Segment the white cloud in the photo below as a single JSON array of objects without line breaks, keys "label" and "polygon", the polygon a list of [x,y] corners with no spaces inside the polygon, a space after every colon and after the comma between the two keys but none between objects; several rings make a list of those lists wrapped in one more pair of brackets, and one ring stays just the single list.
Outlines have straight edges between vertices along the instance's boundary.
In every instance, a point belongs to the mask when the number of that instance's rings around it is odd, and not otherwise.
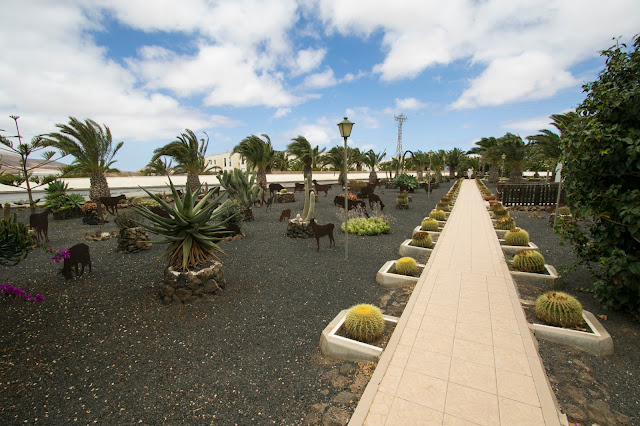
[{"label": "white cloud", "polygon": [[373,110],[367,107],[356,107],[352,108],[347,108],[346,113],[349,118],[349,120],[355,122],[358,127],[362,127],[368,129],[375,129],[380,127],[379,120],[382,114],[378,111]]},{"label": "white cloud", "polygon": [[285,116],[289,114],[292,110],[291,108],[286,107],[284,108],[278,108],[276,112],[273,116],[275,118],[280,118]]},{"label": "white cloud", "polygon": [[304,86],[310,88],[314,89],[318,89],[333,86],[338,84],[333,71],[331,68],[327,67],[325,71],[321,73],[312,74],[305,78],[304,82]]},{"label": "white cloud", "polygon": [[395,101],[396,105],[396,109],[405,110],[415,110],[424,108],[427,105],[415,98],[403,98],[405,99],[396,98]]},{"label": "white cloud", "polygon": [[[501,128],[513,133],[521,133],[530,135],[536,133],[540,130],[545,129],[549,129],[557,133],[556,129],[551,125],[552,121],[550,115],[537,116],[519,120],[515,120],[506,122],[501,125]],[[563,114],[568,112],[571,110],[564,110],[558,113]]]},{"label": "white cloud", "polygon": [[295,76],[307,73],[317,68],[322,62],[326,54],[326,49],[316,49],[310,48],[298,51],[297,55],[291,66],[292,76]]}]

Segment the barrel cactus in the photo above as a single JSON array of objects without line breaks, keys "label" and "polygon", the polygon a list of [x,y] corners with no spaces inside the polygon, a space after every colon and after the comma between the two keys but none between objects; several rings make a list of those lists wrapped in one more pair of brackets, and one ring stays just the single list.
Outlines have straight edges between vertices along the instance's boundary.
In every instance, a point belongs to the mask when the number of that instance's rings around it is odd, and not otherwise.
[{"label": "barrel cactus", "polygon": [[550,325],[562,327],[573,327],[583,323],[582,311],[582,306],[575,298],[565,293],[552,291],[544,294],[538,297],[535,304],[535,313],[541,320]]},{"label": "barrel cactus", "polygon": [[504,239],[506,244],[512,246],[529,246],[529,234],[525,231],[517,227],[510,230],[505,234]]},{"label": "barrel cactus", "polygon": [[571,215],[571,211],[568,207],[564,206],[566,207],[560,207],[558,210],[558,215],[561,216],[566,216]]},{"label": "barrel cactus", "polygon": [[439,225],[438,221],[436,219],[430,218],[426,218],[422,221],[421,226],[421,230],[427,231],[431,231],[433,232],[438,231]]},{"label": "barrel cactus", "polygon": [[491,211],[495,211],[500,209],[504,209],[504,207],[500,201],[494,203],[490,203],[489,210]]},{"label": "barrel cactus", "polygon": [[432,211],[431,211],[429,215],[429,217],[438,221],[443,221],[446,219],[446,215],[444,211],[436,209]]},{"label": "barrel cactus", "polygon": [[449,204],[441,202],[436,205],[436,209],[446,211],[444,212],[450,211],[450,209]]},{"label": "barrel cactus", "polygon": [[496,229],[503,230],[510,230],[515,228],[515,223],[514,219],[508,216],[501,218],[497,220],[496,225]]},{"label": "barrel cactus", "polygon": [[494,219],[498,219],[506,217],[510,216],[509,215],[508,211],[506,209],[502,208],[503,209],[498,209],[494,210],[492,216]]},{"label": "barrel cactus", "polygon": [[395,266],[395,272],[402,275],[411,275],[415,276],[418,272],[418,267],[416,262],[413,258],[409,257],[404,257],[396,261]]},{"label": "barrel cactus", "polygon": [[428,232],[416,232],[413,237],[411,243],[412,246],[426,248],[432,248],[433,244],[433,240]]},{"label": "barrel cactus", "polygon": [[524,249],[517,252],[514,257],[512,263],[513,267],[519,271],[523,272],[527,272],[536,273],[545,271],[545,260],[542,254],[537,251],[528,249]]},{"label": "barrel cactus", "polygon": [[345,319],[344,326],[347,333],[353,339],[363,342],[371,342],[377,339],[383,334],[385,326],[384,318],[380,309],[375,306],[368,304],[359,304],[350,308]]}]

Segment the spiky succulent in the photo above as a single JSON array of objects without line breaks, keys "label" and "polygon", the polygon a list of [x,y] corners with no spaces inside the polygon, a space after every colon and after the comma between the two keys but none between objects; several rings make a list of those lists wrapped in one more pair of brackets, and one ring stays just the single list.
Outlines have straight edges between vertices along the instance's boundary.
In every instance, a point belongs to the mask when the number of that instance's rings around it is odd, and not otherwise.
[{"label": "spiky succulent", "polygon": [[437,220],[432,218],[426,218],[422,221],[421,225],[421,229],[427,231],[432,231],[434,232],[438,230],[439,226],[439,224]]},{"label": "spiky succulent", "polygon": [[140,226],[140,224],[144,219],[141,214],[136,211],[132,209],[127,209],[117,214],[114,220],[115,224],[121,229],[127,229],[136,227]]},{"label": "spiky succulent", "polygon": [[535,313],[541,320],[550,325],[564,327],[571,327],[579,325],[583,322],[582,313],[582,306],[575,298],[565,293],[552,291],[539,296],[535,304]]},{"label": "spiky succulent", "polygon": [[432,248],[433,244],[433,240],[428,232],[416,232],[413,236],[411,243],[412,246],[419,247],[428,248]]},{"label": "spiky succulent", "polygon": [[28,227],[23,223],[10,220],[0,220],[0,265],[9,266],[15,265],[24,259],[33,248],[33,242],[30,236]]},{"label": "spiky succulent", "polygon": [[417,263],[414,258],[408,257],[404,257],[396,261],[395,265],[395,269],[396,273],[403,275],[410,275],[414,276],[418,273],[419,267],[418,269]]},{"label": "spiky succulent", "polygon": [[500,219],[506,217],[510,216],[509,215],[508,211],[506,209],[502,208],[503,209],[497,209],[493,211],[492,216],[495,219]]},{"label": "spiky succulent", "polygon": [[541,272],[545,270],[545,260],[542,254],[537,251],[528,249],[524,249],[517,252],[514,257],[512,263],[513,267],[519,271],[524,272],[529,272],[534,273]]},{"label": "spiky succulent", "polygon": [[516,227],[514,219],[508,216],[501,218],[497,220],[496,225],[496,229],[503,230],[510,230]]},{"label": "spiky succulent", "polygon": [[441,202],[436,205],[436,209],[446,211],[444,212],[450,211],[450,209],[449,204]]},{"label": "spiky succulent", "polygon": [[187,270],[204,263],[213,258],[217,258],[215,252],[224,252],[216,243],[229,232],[223,229],[231,217],[221,221],[222,214],[228,206],[228,200],[216,209],[216,204],[220,201],[224,194],[209,202],[213,192],[208,193],[198,202],[196,195],[200,188],[194,192],[187,186],[181,199],[170,179],[170,188],[174,198],[174,206],[169,204],[156,195],[142,188],[170,217],[166,218],[152,212],[145,207],[136,205],[132,208],[150,222],[140,224],[152,233],[163,236],[165,240],[157,241],[159,243],[167,243],[168,247],[159,257],[166,256],[168,266],[178,270]]},{"label": "spiky succulent", "polygon": [[370,342],[375,340],[383,334],[385,326],[383,315],[379,308],[369,304],[359,304],[350,308],[345,319],[344,327],[350,337],[362,342]]},{"label": "spiky succulent", "polygon": [[489,209],[490,211],[494,211],[502,209],[504,209],[504,207],[502,203],[498,201],[499,202],[491,203],[490,204]]},{"label": "spiky succulent", "polygon": [[506,244],[512,246],[529,246],[529,234],[525,231],[519,228],[514,228],[505,233],[504,239]]},{"label": "spiky succulent", "polygon": [[439,221],[443,221],[446,219],[446,215],[444,211],[436,209],[432,211],[431,211],[429,215],[429,217]]}]

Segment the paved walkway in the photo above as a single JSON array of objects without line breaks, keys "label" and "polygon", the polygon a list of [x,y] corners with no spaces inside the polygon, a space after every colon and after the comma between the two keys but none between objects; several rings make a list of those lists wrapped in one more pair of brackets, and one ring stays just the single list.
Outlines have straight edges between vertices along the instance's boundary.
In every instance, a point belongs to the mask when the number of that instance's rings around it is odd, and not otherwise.
[{"label": "paved walkway", "polygon": [[395,331],[351,419],[350,425],[405,425],[428,424],[465,425],[470,424],[493,425],[553,425],[566,424],[566,416],[559,414],[532,336],[529,329],[488,213],[474,180],[465,180],[453,210],[433,253],[411,297]]}]

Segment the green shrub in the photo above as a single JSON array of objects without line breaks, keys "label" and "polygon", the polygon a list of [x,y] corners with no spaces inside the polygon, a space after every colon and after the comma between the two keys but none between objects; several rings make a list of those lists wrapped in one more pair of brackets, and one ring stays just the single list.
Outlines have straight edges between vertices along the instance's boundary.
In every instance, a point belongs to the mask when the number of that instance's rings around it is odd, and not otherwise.
[{"label": "green shrub", "polygon": [[[379,217],[371,217],[369,218],[361,218],[349,219],[349,227],[348,229],[350,234],[354,234],[367,236],[371,236],[389,233],[391,229],[389,222]],[[344,222],[342,222],[341,230],[344,232]]]},{"label": "green shrub", "polygon": [[550,325],[562,327],[573,327],[583,323],[582,310],[581,304],[574,298],[566,293],[558,292],[547,292],[537,298],[535,305],[535,312],[539,319]]},{"label": "green shrub", "polygon": [[561,216],[571,215],[571,211],[568,207],[564,206],[566,207],[562,207],[558,208],[558,215]]},{"label": "green shrub", "polygon": [[369,304],[359,304],[350,308],[345,319],[344,326],[347,333],[353,339],[366,343],[374,341],[379,338],[383,334],[385,326],[384,318],[379,308]]},{"label": "green shrub", "polygon": [[29,234],[29,229],[24,223],[4,219],[0,221],[0,265],[7,266],[11,266],[15,265],[24,259],[33,248],[33,242]]},{"label": "green shrub", "polygon": [[393,181],[393,184],[399,187],[402,186],[406,186],[410,191],[418,187],[419,185],[416,177],[407,173],[397,174]]}]

